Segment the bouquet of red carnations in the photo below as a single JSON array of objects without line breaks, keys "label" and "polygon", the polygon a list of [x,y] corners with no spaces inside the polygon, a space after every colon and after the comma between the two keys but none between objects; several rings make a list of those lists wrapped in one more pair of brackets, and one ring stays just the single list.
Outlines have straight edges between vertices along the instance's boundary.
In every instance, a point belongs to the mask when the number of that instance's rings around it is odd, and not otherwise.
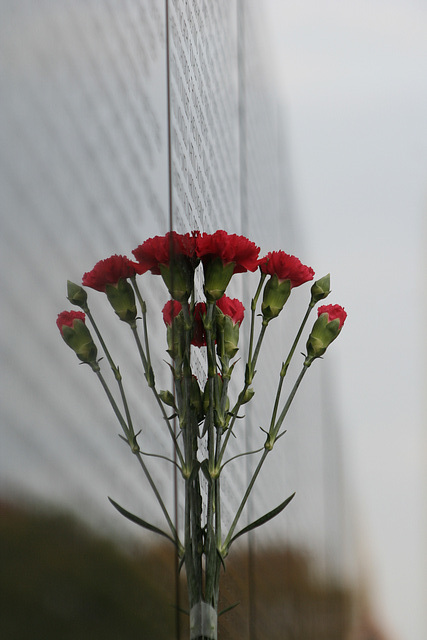
[{"label": "bouquet of red carnations", "polygon": [[[172,232],[146,240],[133,251],[134,261],[122,256],[114,255],[97,263],[94,268],[83,276],[82,284],[105,293],[116,314],[132,331],[147,383],[152,391],[175,448],[175,462],[184,481],[184,531],[178,533],[146,464],[135,433],[120,371],[113,360],[89,308],[85,288],[68,281],[68,300],[83,311],[64,311],[58,315],[57,324],[63,338],[82,362],[87,363],[99,379],[123,431],[123,437],[144,472],[165,516],[168,530],[164,531],[128,511],[110,499],[116,510],[136,524],[166,537],[174,544],[187,576],[191,638],[216,640],[220,571],[231,546],[236,539],[278,515],[292,501],[292,495],[270,512],[236,532],[241,514],[267,455],[284,432],[282,426],[292,401],[304,375],[315,359],[322,356],[331,342],[339,335],[346,317],[344,309],[338,305],[321,306],[307,341],[302,369],[286,401],[281,403],[282,385],[295,350],[312,308],[331,293],[329,274],[313,283],[307,310],[290,351],[280,370],[277,391],[263,447],[254,452],[245,452],[223,461],[241,406],[251,401],[254,394],[252,387],[256,364],[268,325],[280,314],[293,288],[313,280],[314,272],[297,258],[282,251],[274,251],[259,259],[259,248],[247,238],[219,230],[212,234],[195,232],[183,234]],[[151,358],[147,322],[147,306],[136,279],[147,271],[161,276],[171,296],[163,309],[173,381],[172,390],[157,390]],[[232,400],[229,396],[229,384],[234,369],[244,308],[242,302],[224,295],[233,274],[257,271],[261,274],[251,305],[248,350],[240,393]],[[223,533],[221,517],[221,476],[224,466],[241,455],[260,454],[258,463],[230,526]],[[101,371],[96,344],[85,322],[87,316],[119,387],[122,407],[118,406]],[[193,371],[192,346],[203,350],[206,361],[206,381],[202,388]],[[196,269],[203,269],[203,299],[198,301],[194,283]],[[260,328],[256,330],[256,311],[260,300]],[[200,489],[204,477],[206,490]]]}]

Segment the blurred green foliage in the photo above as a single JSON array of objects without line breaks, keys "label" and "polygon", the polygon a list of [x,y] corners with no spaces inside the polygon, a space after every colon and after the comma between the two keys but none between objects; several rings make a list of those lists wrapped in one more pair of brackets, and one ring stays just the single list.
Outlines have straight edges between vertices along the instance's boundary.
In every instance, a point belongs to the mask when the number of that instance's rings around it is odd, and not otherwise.
[{"label": "blurred green foliage", "polygon": [[170,639],[175,636],[174,585],[173,554],[155,552],[150,558],[123,555],[111,542],[95,537],[70,517],[48,514],[26,512],[2,505],[0,522],[0,637],[6,640],[48,640],[53,637],[59,640],[137,640]]},{"label": "blurred green foliage", "polygon": [[[111,541],[96,536],[71,517],[45,511],[31,512],[0,502],[0,638],[7,640],[163,640],[188,640],[188,616],[177,613],[175,583],[175,559],[172,545],[148,545],[131,550],[127,555]],[[225,640],[346,640],[355,620],[354,594],[337,585],[323,582],[313,574],[313,563],[300,551],[283,548],[260,548],[250,553],[247,545],[236,546],[236,550],[227,558],[226,569],[221,578],[220,610],[239,602],[238,606],[219,618],[219,639]],[[181,575],[180,587],[180,607],[186,610],[185,576]],[[380,638],[380,635],[361,635],[357,638]],[[178,634],[176,623],[178,614],[180,629]]]}]

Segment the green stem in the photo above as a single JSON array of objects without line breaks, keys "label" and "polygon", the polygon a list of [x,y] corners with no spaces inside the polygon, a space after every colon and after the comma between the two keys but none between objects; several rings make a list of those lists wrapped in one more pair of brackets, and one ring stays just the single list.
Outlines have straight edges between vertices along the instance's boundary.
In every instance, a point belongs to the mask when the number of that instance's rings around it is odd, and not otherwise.
[{"label": "green stem", "polygon": [[235,529],[239,520],[244,507],[245,506],[253,487],[255,482],[264,462],[266,457],[269,452],[265,448],[263,454],[253,474],[246,491],[237,511],[226,538],[222,546],[224,552],[226,552],[229,543],[233,535]]},{"label": "green stem", "polygon": [[271,435],[273,435],[273,440],[272,444],[274,444],[274,440],[275,440],[282,424],[285,418],[300,384],[308,368],[308,366],[304,364],[302,369],[295,383],[293,388],[290,393],[288,398],[276,423],[272,430],[270,432]]},{"label": "green stem", "polygon": [[137,452],[136,455],[138,461],[144,472],[155,495],[163,512],[172,534],[174,539],[176,542],[179,549],[183,548],[178,536],[177,532],[174,526],[164,503],[158,490],[150,473],[143,460],[140,452]]},{"label": "green stem", "polygon": [[96,366],[91,365],[94,372],[95,372],[107,396],[115,414],[120,424],[128,442],[132,449],[134,444],[133,441],[134,433],[130,430],[123,417],[116,403],[106,382],[99,369],[99,365],[96,364]]},{"label": "green stem", "polygon": [[315,305],[313,302],[310,302],[294,341],[290,351],[284,364],[284,370],[283,377],[285,376],[290,363],[300,338],[303,330],[310,314]]},{"label": "green stem", "polygon": [[261,272],[260,279],[255,295],[251,302],[251,317],[250,334],[250,338],[248,356],[248,364],[252,359],[252,353],[254,333],[255,316],[256,308],[260,293],[264,282],[267,275]]},{"label": "green stem", "polygon": [[174,433],[164,406],[154,384],[150,384],[149,371],[153,371],[149,365],[141,343],[137,329],[136,324],[130,325],[134,336],[143,366],[146,378],[151,389],[154,395],[172,439],[182,468],[184,465],[184,459],[178,443]]},{"label": "green stem", "polygon": [[[223,442],[220,453],[218,457],[218,465],[221,465],[229,439],[232,434],[234,425],[237,418],[238,412],[242,404],[242,401],[252,381],[246,380],[244,386],[232,411],[232,418]],[[261,328],[252,362],[248,361],[246,367],[247,371],[249,366],[253,371],[253,375],[255,375],[254,369],[260,350],[267,326],[263,324]]]},{"label": "green stem", "polygon": [[132,441],[133,435],[129,430],[113,397],[99,369],[98,365],[92,367],[93,371],[95,372],[103,387],[119,422],[131,447],[133,452],[136,456],[153,490],[167,521],[174,538],[179,548],[182,548],[179,538],[162,499],[152,478],[143,460],[139,451],[132,447],[133,442]]},{"label": "green stem", "polygon": [[211,478],[208,484],[208,492],[206,524],[207,530],[205,555],[206,553],[206,576],[205,597],[207,602],[211,603],[215,590],[215,579],[216,539],[214,523],[214,518],[215,506],[217,501],[216,494],[217,485],[213,476],[215,465],[215,440],[214,409],[218,386],[215,353],[215,313],[216,302],[208,302],[205,325],[207,346],[209,402],[207,421],[209,473],[211,474]]},{"label": "green stem", "polygon": [[270,431],[273,429],[276,419],[277,412],[281,394],[283,384],[287,371],[300,338],[303,330],[308,319],[310,313],[314,306],[314,303],[310,302],[307,310],[301,324],[293,343],[289,353],[285,361],[282,365],[278,387],[276,394],[275,402],[270,424]]},{"label": "green stem", "polygon": [[140,453],[145,456],[149,457],[153,457],[157,458],[162,459],[176,466],[182,473],[182,469],[177,462],[172,459],[160,454],[156,454],[147,452],[140,450]]},{"label": "green stem", "polygon": [[191,607],[202,599],[202,560],[203,546],[201,520],[202,508],[202,503],[198,473],[199,463],[197,459],[198,437],[198,428],[197,419],[191,408],[191,385],[192,381],[191,360],[191,351],[192,319],[190,315],[188,305],[183,304],[184,330],[185,341],[182,368],[183,377],[182,381],[177,381],[180,386],[178,401],[180,409],[180,418],[185,446],[186,472],[185,521],[185,542],[187,577],[190,605]]},{"label": "green stem", "polygon": [[261,346],[268,324],[263,322],[260,332],[255,350],[252,361],[251,362],[251,368],[254,376],[255,371],[254,371],[259,354]]},{"label": "green stem", "polygon": [[229,463],[238,458],[258,453],[264,449],[264,446],[256,450],[251,451],[247,451],[236,455],[230,458],[225,462],[221,465],[220,472],[222,472],[223,468]]},{"label": "green stem", "polygon": [[143,324],[144,337],[146,353],[148,364],[151,368],[151,359],[150,355],[148,335],[147,324],[146,316],[147,316],[146,304],[142,297],[138,286],[136,281],[136,277],[134,276],[130,278],[130,279],[138,299],[141,309]]},{"label": "green stem", "polygon": [[[243,498],[237,511],[226,538],[222,546],[222,551],[227,552],[229,544],[242,512],[251,492],[255,482],[266,458],[269,452],[272,448],[272,446],[265,449],[261,458],[253,474]],[[272,444],[273,445],[279,429],[284,420],[294,398],[297,390],[308,368],[304,365],[302,370],[297,379],[277,422],[274,429],[274,438]]]},{"label": "green stem", "polygon": [[100,342],[101,346],[113,372],[114,376],[117,381],[125,412],[129,430],[133,438],[135,435],[130,412],[122,381],[122,377],[118,367],[114,362],[112,358],[95,321],[87,305],[84,308],[86,314],[90,321]]},{"label": "green stem", "polygon": [[237,416],[239,410],[242,404],[242,401],[250,385],[255,374],[254,370],[266,329],[266,325],[262,326],[255,349],[255,353],[253,357],[254,324],[255,326],[255,314],[258,301],[266,275],[261,272],[260,279],[254,296],[251,302],[251,314],[250,337],[248,353],[248,358],[245,370],[245,384],[232,411],[232,418],[223,442],[217,461],[217,465],[220,466],[230,437],[232,435],[233,429]]}]

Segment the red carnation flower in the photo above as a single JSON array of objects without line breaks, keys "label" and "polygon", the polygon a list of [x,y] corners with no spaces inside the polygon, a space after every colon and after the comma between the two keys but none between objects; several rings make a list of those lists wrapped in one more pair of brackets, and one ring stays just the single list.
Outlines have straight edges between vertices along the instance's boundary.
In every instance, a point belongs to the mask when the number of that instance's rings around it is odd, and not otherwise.
[{"label": "red carnation flower", "polygon": [[234,325],[238,324],[240,326],[242,322],[244,317],[244,313],[245,309],[242,303],[237,299],[231,299],[225,295],[215,302],[217,306],[223,314],[230,317]]},{"label": "red carnation flower", "polygon": [[290,280],[292,287],[299,286],[314,278],[314,272],[312,268],[302,264],[299,259],[282,251],[274,251],[268,253],[259,263],[260,268],[263,273],[271,275],[276,274],[280,283],[285,280]]},{"label": "red carnation flower", "polygon": [[125,279],[135,275],[144,273],[140,265],[134,262],[130,261],[127,257],[119,255],[114,255],[109,258],[99,261],[92,270],[84,274],[82,281],[82,285],[90,287],[101,292],[106,292],[106,284],[116,285],[120,279]]},{"label": "red carnation flower", "polygon": [[[202,315],[206,314],[206,304],[201,302],[195,305],[193,316],[193,334],[191,342],[194,346],[199,347],[206,346],[206,335],[203,323]],[[182,308],[182,304],[180,302],[173,300],[169,300],[162,309],[163,319],[167,327],[172,327],[173,320],[178,316]]]},{"label": "red carnation flower", "polygon": [[318,308],[318,316],[323,315],[321,314],[328,313],[328,322],[332,322],[334,320],[338,318],[339,320],[339,328],[341,329],[345,321],[347,314],[344,309],[344,308],[339,305],[325,305]]},{"label": "red carnation flower", "polygon": [[150,270],[152,274],[161,275],[160,265],[168,266],[171,260],[171,256],[176,257],[181,255],[190,259],[194,259],[195,257],[197,230],[191,233],[179,234],[175,232],[169,232],[162,236],[157,236],[148,239],[136,248],[132,252],[138,262],[144,269],[144,271]]},{"label": "red carnation flower", "polygon": [[249,271],[255,271],[258,265],[258,257],[260,249],[252,242],[245,237],[234,234],[229,234],[223,230],[219,230],[212,234],[205,233],[198,237],[196,248],[197,255],[202,261],[204,265],[208,262],[218,258],[225,264],[235,263],[233,273],[237,273]]},{"label": "red carnation flower", "polygon": [[64,311],[59,313],[57,318],[56,323],[61,333],[63,336],[63,327],[67,326],[74,329],[73,325],[75,320],[82,320],[85,324],[85,314],[80,311]]},{"label": "red carnation flower", "polygon": [[180,302],[173,300],[169,300],[165,305],[162,310],[164,323],[168,326],[171,327],[174,320],[180,312],[182,308],[182,304]]}]

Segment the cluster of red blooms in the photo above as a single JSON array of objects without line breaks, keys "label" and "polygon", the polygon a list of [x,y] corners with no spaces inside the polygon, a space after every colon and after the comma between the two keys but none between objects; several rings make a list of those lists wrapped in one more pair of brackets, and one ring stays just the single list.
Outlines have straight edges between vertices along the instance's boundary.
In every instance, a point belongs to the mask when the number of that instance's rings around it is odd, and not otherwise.
[{"label": "cluster of red blooms", "polygon": [[[313,279],[314,273],[313,269],[301,263],[299,259],[282,251],[273,251],[259,259],[259,247],[245,237],[219,230],[212,234],[195,231],[184,234],[171,232],[148,239],[132,251],[136,262],[121,255],[114,255],[97,263],[92,270],[83,275],[82,284],[107,294],[125,280],[148,272],[162,276],[173,298],[163,309],[164,322],[170,325],[181,309],[183,304],[187,304],[193,288],[194,270],[202,262],[204,273],[204,290],[207,302],[215,302],[220,311],[231,318],[234,324],[241,324],[244,312],[243,304],[236,299],[232,300],[223,294],[233,274],[260,269],[263,274],[269,275],[272,282],[269,291],[273,299],[273,305],[268,305],[265,299],[263,305],[264,317],[270,319],[279,313],[284,303],[279,302],[279,309],[273,310],[281,286],[288,290],[287,294],[281,294],[285,301],[291,289]],[[198,303],[194,309],[194,321],[193,344],[200,347],[206,344],[202,319],[206,311],[206,303]],[[58,317],[57,324],[63,334],[63,326],[73,327],[75,320],[85,321],[82,312],[62,312]],[[319,313],[327,313],[329,322],[338,317],[341,328],[346,316],[345,311],[337,305],[320,306]]]},{"label": "cluster of red blooms", "polygon": [[147,239],[132,252],[138,262],[131,261],[126,256],[114,255],[97,263],[91,271],[84,274],[82,284],[100,291],[105,291],[105,284],[116,284],[120,278],[126,278],[149,271],[153,274],[161,275],[161,265],[168,267],[172,259],[181,256],[187,258],[195,268],[201,259],[204,266],[219,258],[224,265],[233,264],[233,274],[248,271],[255,271],[259,266],[263,273],[271,275],[276,274],[280,280],[290,279],[293,287],[303,284],[314,277],[314,271],[301,263],[299,259],[282,251],[269,252],[265,257],[259,259],[259,247],[245,237],[227,233],[221,229],[212,234],[194,232],[185,234],[173,232]]},{"label": "cluster of red blooms", "polygon": [[[232,299],[225,295],[216,301],[216,306],[223,314],[231,319],[233,326],[240,326],[243,320],[245,308],[241,302],[237,299]],[[206,314],[206,303],[200,302],[195,305],[193,313],[193,335],[191,343],[197,347],[206,346],[206,335],[203,322],[203,318]],[[182,308],[182,304],[174,300],[169,300],[165,305],[162,311],[164,323],[169,327],[172,327],[173,321],[180,313]]]}]

